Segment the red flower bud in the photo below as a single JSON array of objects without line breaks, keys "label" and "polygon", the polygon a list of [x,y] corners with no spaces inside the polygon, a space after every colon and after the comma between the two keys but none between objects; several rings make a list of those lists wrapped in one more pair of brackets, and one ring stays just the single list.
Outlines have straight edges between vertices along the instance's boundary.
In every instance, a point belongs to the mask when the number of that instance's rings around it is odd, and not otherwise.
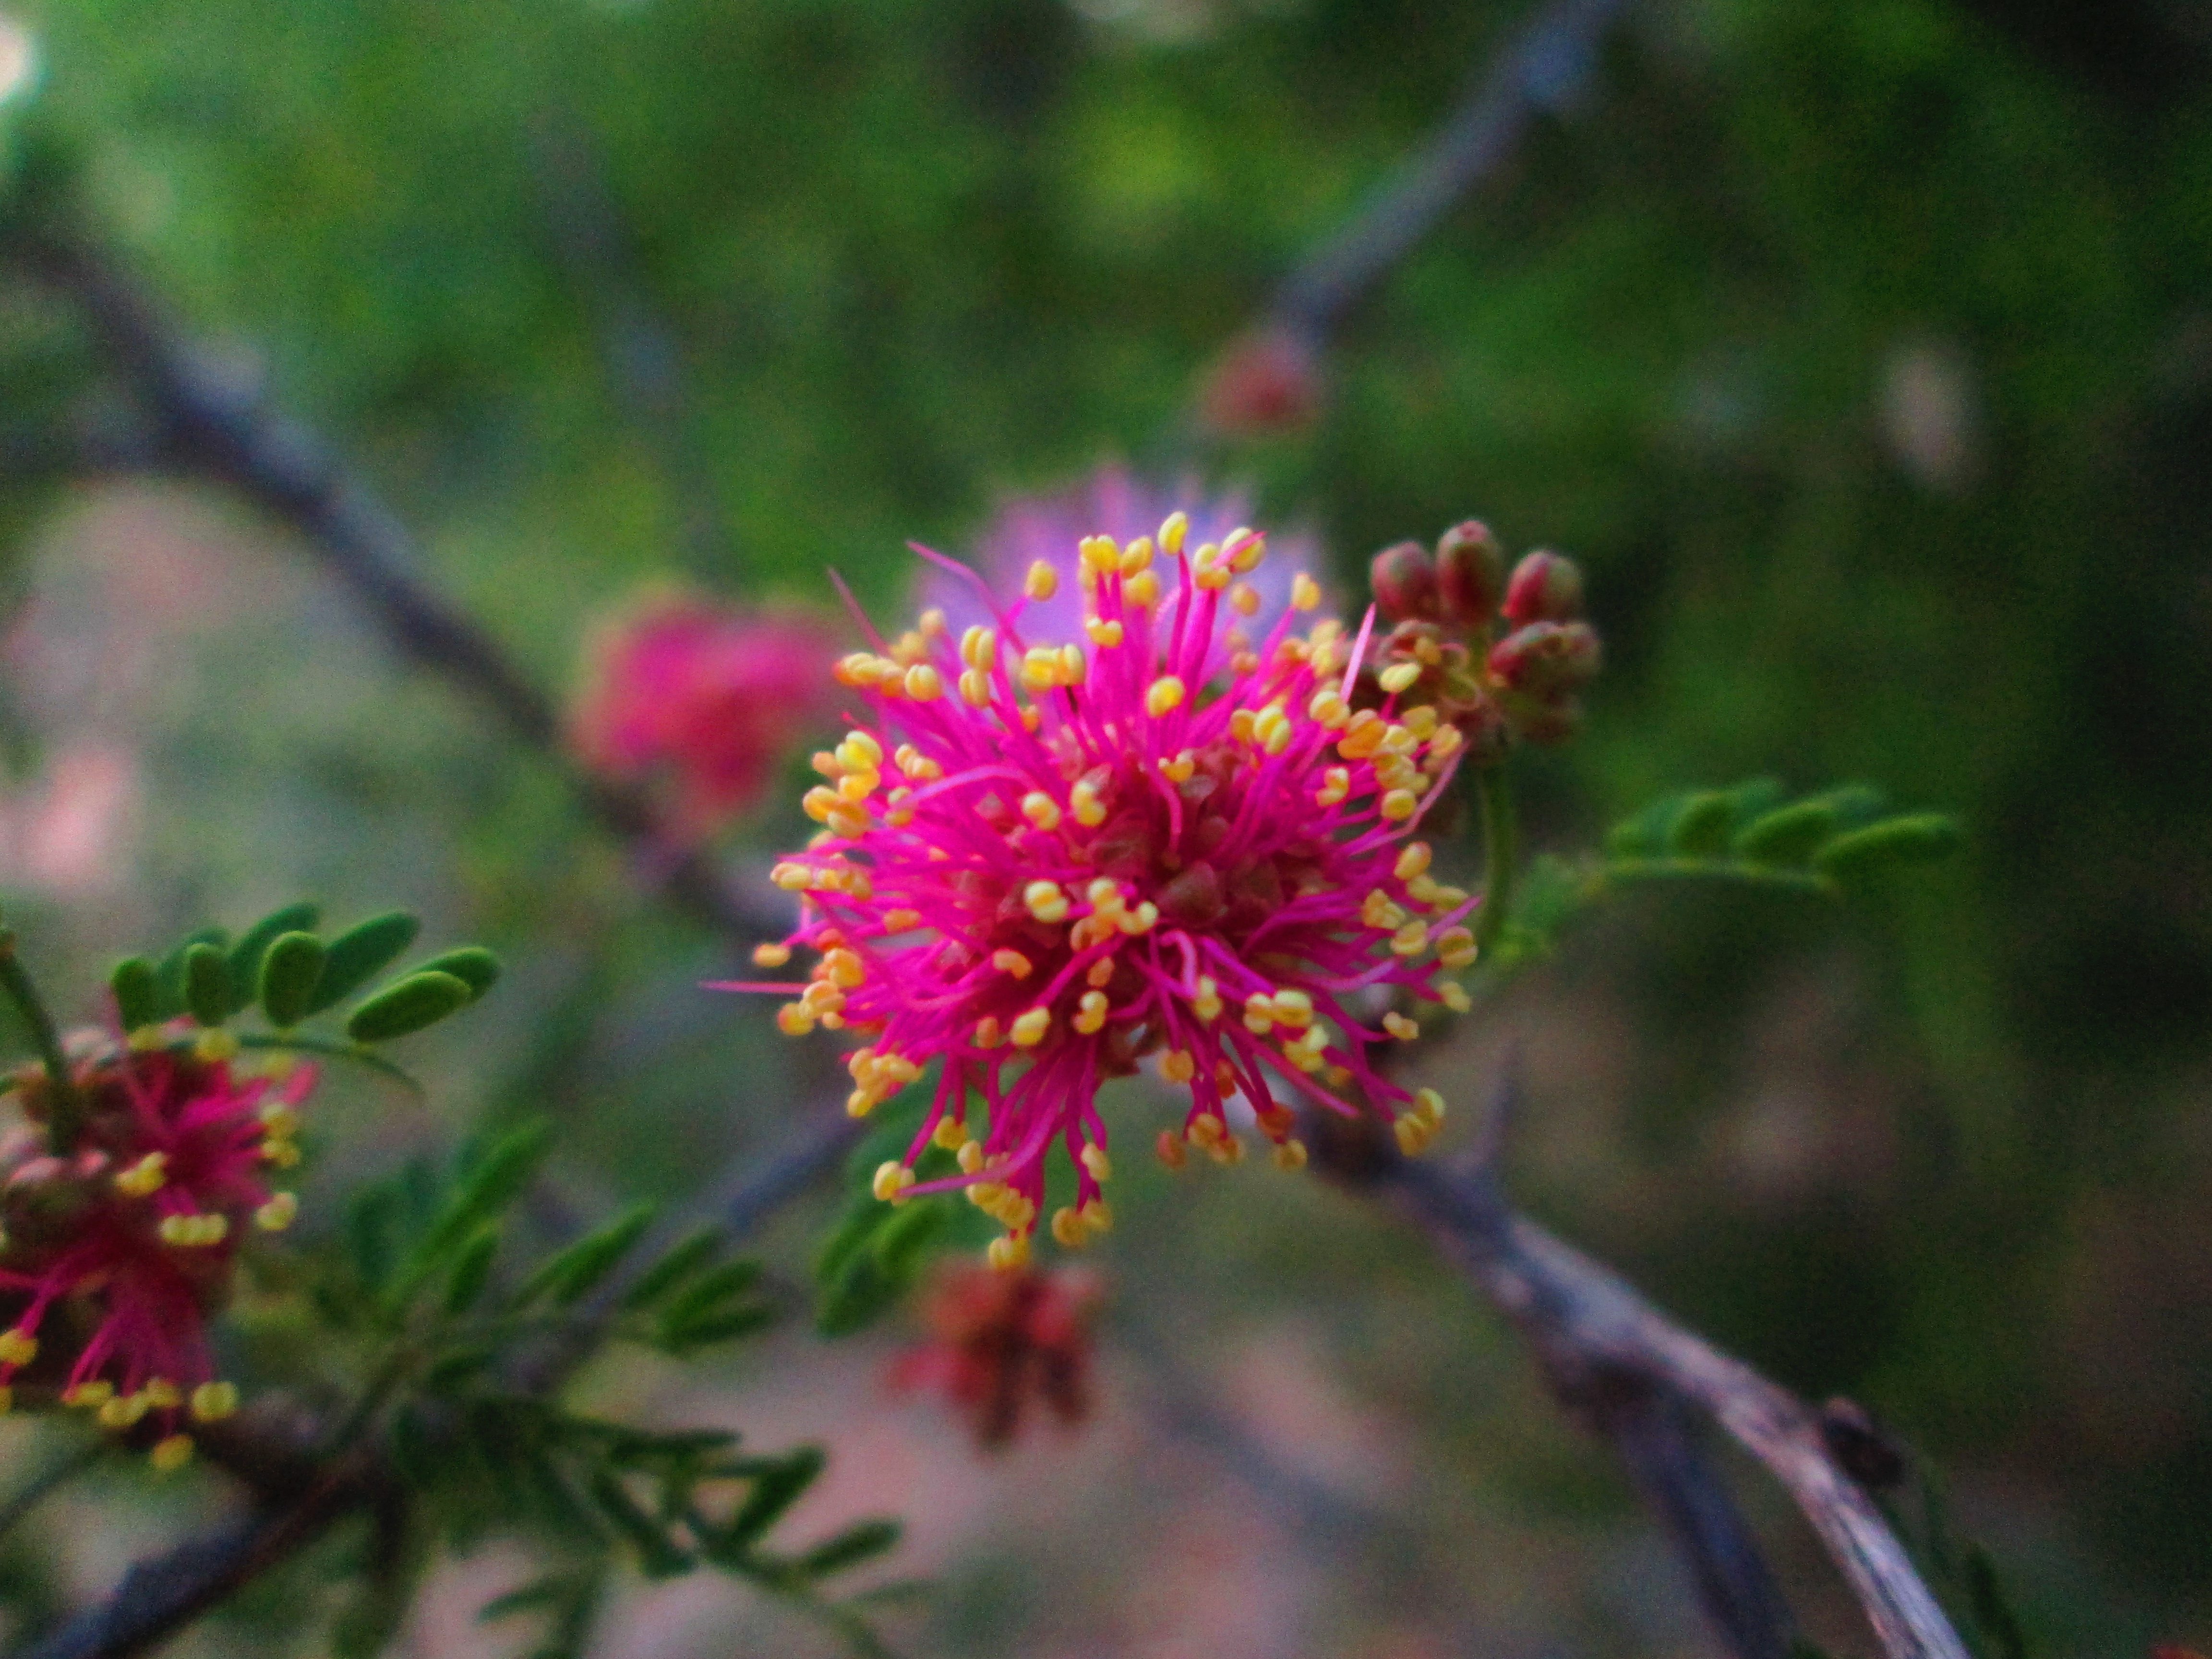
[{"label": "red flower bud", "polygon": [[1601,649],[1597,635],[1584,623],[1537,622],[1515,630],[1492,647],[1488,660],[1491,670],[1510,690],[1546,700],[1571,695],[1594,678],[1601,665]]},{"label": "red flower bud", "polygon": [[1438,595],[1443,620],[1458,626],[1472,627],[1485,622],[1497,606],[1506,581],[1503,547],[1484,523],[1471,520],[1449,529],[1437,542],[1436,563]]},{"label": "red flower bud", "polygon": [[1386,620],[1395,622],[1435,617],[1437,606],[1437,574],[1428,550],[1419,544],[1408,541],[1387,548],[1375,556],[1370,568],[1371,588],[1379,611]]},{"label": "red flower bud", "polygon": [[1578,568],[1565,557],[1546,550],[1529,553],[1515,568],[1504,599],[1504,614],[1517,625],[1541,622],[1568,623],[1582,614],[1583,580]]}]

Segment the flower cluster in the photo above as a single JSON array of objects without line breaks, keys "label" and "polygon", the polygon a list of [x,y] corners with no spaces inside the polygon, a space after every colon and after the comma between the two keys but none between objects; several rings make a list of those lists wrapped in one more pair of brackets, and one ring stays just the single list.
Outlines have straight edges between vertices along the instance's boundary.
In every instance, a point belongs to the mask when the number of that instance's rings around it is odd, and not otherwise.
[{"label": "flower cluster", "polygon": [[[1179,1164],[1193,1145],[1225,1163],[1243,1152],[1224,1109],[1241,1095],[1286,1169],[1305,1161],[1285,1094],[1351,1115],[1356,1093],[1416,1149],[1434,1129],[1442,1100],[1400,1089],[1372,1063],[1376,1047],[1416,1033],[1393,997],[1466,1005],[1465,991],[1437,973],[1473,961],[1468,895],[1437,881],[1415,828],[1460,763],[1462,733],[1432,706],[1393,694],[1356,711],[1349,699],[1366,639],[1328,619],[1296,631],[1321,599],[1310,576],[1294,576],[1288,607],[1261,638],[1248,635],[1266,543],[1249,529],[1192,548],[1181,513],[1126,546],[1098,535],[1079,543],[1080,637],[1048,641],[1024,630],[1025,607],[1052,600],[1062,578],[1049,561],[1031,567],[1020,599],[958,633],[937,612],[896,642],[842,659],[836,675],[866,699],[868,719],[814,763],[825,779],[803,803],[823,831],[772,872],[777,884],[804,896],[799,928],[756,959],[779,967],[800,946],[817,957],[805,985],[744,984],[728,988],[799,993],[777,1016],[786,1033],[844,1027],[870,1039],[849,1059],[859,1115],[941,1063],[932,1105],[908,1157],[878,1171],[880,1198],[958,1186],[1006,1229],[990,1254],[1004,1267],[1024,1262],[1045,1201],[1046,1154],[1057,1141],[1074,1165],[1075,1200],[1051,1216],[1053,1237],[1071,1247],[1111,1224],[1102,1188],[1110,1168],[1097,1091],[1147,1058],[1191,1097],[1182,1133],[1162,1132],[1160,1155]],[[932,1141],[956,1153],[960,1174],[917,1187],[913,1164]]]},{"label": "flower cluster", "polygon": [[1547,550],[1529,553],[1506,575],[1503,550],[1487,526],[1471,520],[1444,532],[1433,556],[1418,543],[1403,543],[1377,554],[1372,566],[1373,586],[1380,614],[1395,625],[1376,653],[1373,696],[1396,694],[1429,703],[1464,732],[1474,764],[1494,763],[1514,739],[1545,744],[1564,741],[1578,729],[1583,714],[1577,695],[1598,672],[1601,654],[1598,635],[1581,617],[1583,581],[1573,562]]},{"label": "flower cluster", "polygon": [[799,614],[752,616],[730,611],[690,593],[656,592],[599,632],[589,647],[586,683],[572,716],[573,742],[586,765],[626,781],[665,772],[672,788],[676,836],[686,842],[704,837],[755,806],[803,732],[830,713],[824,672],[835,652],[820,623]]},{"label": "flower cluster", "polygon": [[179,1424],[221,1419],[236,1407],[236,1385],[216,1378],[204,1324],[228,1294],[240,1242],[249,1225],[275,1231],[290,1224],[297,1206],[293,1194],[270,1189],[266,1172],[298,1163],[296,1109],[314,1083],[312,1067],[294,1066],[284,1079],[240,1077],[228,1059],[165,1048],[103,1050],[76,1064],[74,1085],[81,1121],[70,1146],[54,1148],[48,1123],[51,1084],[39,1068],[17,1075],[12,1085],[27,1121],[0,1139],[0,1410],[11,1404],[15,1375],[46,1351],[73,1357],[65,1373],[52,1364],[64,1404],[94,1409],[104,1427],[129,1430],[151,1413],[165,1429],[152,1452],[157,1468],[174,1468],[190,1457],[193,1443]]},{"label": "flower cluster", "polygon": [[1006,1444],[1018,1436],[1033,1399],[1042,1401],[1065,1425],[1076,1425],[1089,1413],[1091,1350],[1090,1323],[1103,1291],[1094,1277],[1070,1270],[994,1273],[968,1263],[948,1264],[930,1289],[921,1310],[931,1340],[900,1358],[891,1376],[895,1387],[938,1392],[967,1416],[978,1443],[988,1450]]}]

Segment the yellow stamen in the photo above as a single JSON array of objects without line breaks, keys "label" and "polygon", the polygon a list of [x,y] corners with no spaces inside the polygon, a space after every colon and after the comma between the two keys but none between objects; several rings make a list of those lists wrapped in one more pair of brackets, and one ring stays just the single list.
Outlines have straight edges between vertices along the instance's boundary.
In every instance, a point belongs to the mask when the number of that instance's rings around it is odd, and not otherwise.
[{"label": "yellow stamen", "polygon": [[1381,888],[1370,890],[1363,902],[1360,917],[1364,926],[1380,930],[1395,930],[1407,921],[1407,915],[1403,908],[1390,899]]},{"label": "yellow stamen", "polygon": [[991,966],[1018,979],[1025,979],[1031,973],[1033,966],[1029,958],[1019,951],[1008,948],[995,950],[991,958]]},{"label": "yellow stamen", "polygon": [[1121,646],[1126,635],[1122,622],[1091,617],[1085,619],[1085,627],[1086,635],[1094,645],[1103,649],[1111,649]]},{"label": "yellow stamen", "polygon": [[1171,1129],[1164,1129],[1159,1132],[1155,1144],[1156,1155],[1160,1162],[1170,1170],[1179,1170],[1186,1166],[1187,1154],[1184,1140]]},{"label": "yellow stamen", "polygon": [[957,689],[963,702],[975,708],[987,708],[991,702],[991,687],[989,677],[985,671],[970,668],[962,672],[958,678]]},{"label": "yellow stamen", "polygon": [[1394,866],[1394,873],[1401,881],[1411,881],[1428,869],[1431,860],[1431,849],[1427,843],[1412,841],[1402,848]]},{"label": "yellow stamen", "polygon": [[1188,1051],[1172,1049],[1162,1055],[1161,1068],[1163,1076],[1171,1082],[1187,1085],[1195,1078],[1196,1067],[1194,1057]]},{"label": "yellow stamen", "polygon": [[1419,953],[1428,944],[1426,925],[1417,919],[1404,923],[1393,936],[1389,947],[1394,954],[1410,957]]},{"label": "yellow stamen", "polygon": [[1024,590],[1028,599],[1036,601],[1050,600],[1057,593],[1059,583],[1057,574],[1049,563],[1042,559],[1033,562],[1026,574]]},{"label": "yellow stamen", "polygon": [[1397,788],[1389,791],[1383,797],[1379,808],[1382,817],[1389,821],[1400,822],[1411,818],[1419,809],[1418,797],[1409,789]]},{"label": "yellow stamen", "polygon": [[1005,1037],[1001,1024],[996,1017],[986,1016],[977,1021],[974,1040],[977,1047],[988,1049],[994,1048],[1004,1042]]},{"label": "yellow stamen", "polygon": [[150,1461],[157,1472],[165,1474],[175,1472],[190,1462],[193,1455],[194,1443],[188,1434],[174,1434],[162,1439],[151,1449]]},{"label": "yellow stamen", "polygon": [[1333,689],[1325,689],[1316,693],[1310,702],[1307,713],[1310,718],[1328,730],[1341,729],[1351,718],[1350,708],[1342,696]]},{"label": "yellow stamen", "polygon": [[1438,959],[1446,969],[1456,969],[1470,964],[1475,960],[1478,953],[1476,942],[1471,931],[1464,927],[1452,927],[1446,930],[1437,937]]},{"label": "yellow stamen", "polygon": [[984,1155],[981,1142],[971,1139],[963,1141],[956,1152],[956,1159],[963,1173],[974,1174],[983,1167]]},{"label": "yellow stamen", "polygon": [[62,1402],[65,1407],[97,1409],[104,1406],[114,1395],[113,1384],[104,1379],[94,1379],[69,1387],[62,1395]]},{"label": "yellow stamen", "polygon": [[1276,1146],[1272,1152],[1273,1161],[1277,1169],[1288,1172],[1304,1168],[1308,1161],[1308,1152],[1304,1142],[1292,1139]]},{"label": "yellow stamen", "polygon": [[1315,795],[1316,805],[1324,807],[1332,806],[1346,799],[1350,791],[1350,776],[1348,769],[1342,767],[1328,768],[1324,775],[1324,785]]},{"label": "yellow stamen", "polygon": [[1026,1234],[1011,1234],[991,1241],[987,1252],[987,1260],[990,1267],[1000,1271],[1012,1271],[1026,1266],[1031,1257],[1029,1242]]},{"label": "yellow stamen", "polygon": [[1123,592],[1125,602],[1133,609],[1149,609],[1158,602],[1160,588],[1159,578],[1155,572],[1146,570],[1126,580]]},{"label": "yellow stamen", "polygon": [[1261,606],[1261,600],[1259,592],[1248,584],[1240,582],[1234,585],[1230,591],[1229,604],[1239,614],[1248,617],[1256,615]]},{"label": "yellow stamen", "polygon": [[1292,608],[1300,611],[1309,611],[1319,606],[1322,596],[1318,585],[1310,575],[1302,571],[1294,575],[1291,587],[1291,602]]},{"label": "yellow stamen", "polygon": [[1065,920],[1071,908],[1067,896],[1059,885],[1052,881],[1041,879],[1028,883],[1024,890],[1024,903],[1034,918],[1047,924],[1055,924]]},{"label": "yellow stamen", "polygon": [[29,1364],[35,1357],[39,1350],[39,1342],[35,1336],[20,1328],[11,1328],[0,1334],[0,1363],[13,1367],[20,1367]]},{"label": "yellow stamen", "polygon": [[1180,557],[1189,527],[1188,515],[1180,510],[1170,514],[1160,526],[1158,540],[1160,549],[1170,557]]},{"label": "yellow stamen", "polygon": [[1154,718],[1162,718],[1182,704],[1187,694],[1186,687],[1180,678],[1170,675],[1158,678],[1148,690],[1146,697],[1146,706],[1148,714]]},{"label": "yellow stamen", "polygon": [[1419,1036],[1419,1026],[1413,1019],[1395,1012],[1386,1012],[1381,1022],[1389,1034],[1401,1042],[1411,1042]]},{"label": "yellow stamen", "polygon": [[117,1395],[106,1401],[98,1409],[97,1419],[101,1426],[112,1430],[120,1430],[132,1426],[146,1414],[149,1403],[143,1395]]},{"label": "yellow stamen", "polygon": [[256,1210],[257,1225],[264,1231],[282,1231],[292,1224],[297,1215],[298,1201],[295,1194],[283,1191],[275,1194]]},{"label": "yellow stamen", "polygon": [[939,670],[927,664],[917,664],[906,671],[903,682],[906,695],[916,702],[930,702],[940,698],[944,693],[944,683]]},{"label": "yellow stamen", "polygon": [[974,625],[964,630],[959,647],[959,658],[967,667],[988,674],[996,664],[996,637],[994,630],[986,626]]},{"label": "yellow stamen", "polygon": [[756,965],[765,968],[776,968],[788,964],[793,952],[788,945],[777,943],[764,943],[756,947],[752,954],[752,959]]},{"label": "yellow stamen", "polygon": [[1042,1042],[1049,1030],[1051,1016],[1048,1009],[1038,1007],[1026,1011],[1013,1021],[1011,1030],[1012,1041],[1018,1047],[1034,1047]]},{"label": "yellow stamen", "polygon": [[1085,991],[1079,1000],[1079,1011],[1073,1023],[1076,1032],[1084,1035],[1093,1035],[1102,1029],[1106,1022],[1109,1011],[1108,999],[1103,992],[1095,989]]},{"label": "yellow stamen", "polygon": [[1193,1009],[1202,1023],[1210,1023],[1222,1013],[1224,1004],[1214,979],[1207,975],[1200,975],[1196,984],[1196,994],[1193,999]]},{"label": "yellow stamen", "polygon": [[1049,832],[1058,828],[1061,819],[1061,809],[1049,795],[1042,791],[1032,791],[1025,795],[1021,803],[1022,815],[1040,830]]},{"label": "yellow stamen", "polygon": [[1089,1243],[1089,1235],[1077,1210],[1072,1206],[1064,1206],[1054,1213],[1051,1224],[1051,1232],[1055,1242],[1067,1249],[1081,1249]]},{"label": "yellow stamen", "polygon": [[166,1182],[167,1153],[155,1151],[149,1152],[115,1176],[115,1185],[118,1190],[131,1197],[143,1197],[159,1189]]},{"label": "yellow stamen", "polygon": [[915,1184],[915,1177],[914,1170],[896,1160],[887,1160],[876,1170],[872,1185],[872,1194],[880,1201],[896,1201],[906,1189]]}]

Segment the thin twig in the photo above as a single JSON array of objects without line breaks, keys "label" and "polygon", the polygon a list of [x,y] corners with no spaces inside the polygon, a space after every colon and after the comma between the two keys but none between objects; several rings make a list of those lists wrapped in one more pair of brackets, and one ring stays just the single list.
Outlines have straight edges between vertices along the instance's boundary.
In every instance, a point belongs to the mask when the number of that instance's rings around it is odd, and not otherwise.
[{"label": "thin twig", "polygon": [[258,390],[219,373],[188,347],[148,295],[98,248],[52,226],[9,224],[0,249],[71,300],[164,429],[160,452],[228,484],[293,528],[362,604],[395,647],[411,662],[441,674],[495,714],[514,737],[560,768],[585,808],[606,829],[638,848],[664,896],[702,921],[741,940],[783,933],[790,925],[784,908],[750,884],[726,883],[697,854],[684,852],[645,793],[592,776],[568,760],[559,710],[472,618],[441,597],[422,574],[425,562],[406,526],[370,488],[347,472],[306,429],[270,407]]},{"label": "thin twig", "polygon": [[33,981],[19,959],[14,930],[0,924],[0,992],[12,1004],[30,1033],[47,1079],[46,1108],[52,1152],[64,1155],[72,1151],[82,1124],[82,1110],[75,1080],[56,1027]]},{"label": "thin twig", "polygon": [[[1845,1576],[1890,1659],[1967,1659],[1966,1650],[1869,1497],[1832,1456],[1815,1409],[1666,1316],[1608,1269],[1511,1210],[1490,1166],[1455,1167],[1404,1158],[1379,1139],[1352,1158],[1335,1157],[1328,1165],[1340,1180],[1369,1188],[1413,1220],[1521,1327],[1561,1395],[1616,1437],[1624,1420],[1638,1431],[1623,1451],[1640,1483],[1664,1468],[1650,1461],[1662,1445],[1638,1419],[1678,1400],[1700,1409],[1762,1463],[1791,1494]],[[1734,1516],[1718,1481],[1702,1475],[1692,1485],[1673,1475],[1662,1504],[1715,1622],[1738,1654],[1775,1651],[1767,1643],[1787,1640],[1786,1614],[1743,1522]],[[1668,1462],[1686,1469],[1695,1455],[1688,1439],[1663,1426]]]}]

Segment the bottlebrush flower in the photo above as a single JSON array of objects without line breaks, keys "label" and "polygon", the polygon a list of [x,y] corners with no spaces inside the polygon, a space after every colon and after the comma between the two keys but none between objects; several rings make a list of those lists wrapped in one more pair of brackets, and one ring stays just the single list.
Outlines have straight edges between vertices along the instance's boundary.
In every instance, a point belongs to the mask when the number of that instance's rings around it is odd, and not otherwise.
[{"label": "bottlebrush flower", "polygon": [[[1028,634],[1036,638],[1074,638],[1085,620],[1076,549],[1088,535],[1103,534],[1123,544],[1149,536],[1173,511],[1183,513],[1191,545],[1221,541],[1250,520],[1251,502],[1234,490],[1206,499],[1193,481],[1170,490],[1143,482],[1121,465],[1109,463],[1068,490],[1015,498],[1001,506],[975,544],[974,564],[984,587],[963,574],[930,565],[920,583],[919,609],[940,609],[956,633],[971,625],[994,626],[996,617],[985,591],[1009,595],[1023,590],[1030,569],[1042,561],[1059,579],[1055,593],[1044,599],[1029,599],[1024,613]],[[1242,577],[1255,598],[1243,626],[1264,632],[1289,608],[1294,569],[1320,563],[1320,548],[1310,535],[1273,537],[1271,558]]]},{"label": "bottlebrush flower", "polygon": [[298,1162],[296,1109],[314,1083],[313,1068],[297,1066],[284,1081],[238,1076],[227,1060],[161,1049],[105,1053],[77,1065],[75,1083],[83,1118],[73,1146],[60,1154],[48,1150],[46,1075],[38,1070],[18,1075],[13,1087],[27,1121],[0,1140],[0,1410],[11,1404],[15,1375],[46,1351],[74,1357],[61,1383],[63,1403],[94,1409],[103,1426],[126,1430],[152,1413],[166,1431],[152,1452],[157,1468],[174,1468],[190,1456],[192,1443],[179,1425],[227,1416],[237,1405],[236,1385],[216,1377],[204,1325],[227,1297],[240,1241],[250,1226],[275,1231],[290,1224],[297,1206],[292,1194],[270,1189],[268,1172]]},{"label": "bottlebrush flower", "polygon": [[[1290,607],[1261,640],[1245,635],[1238,582],[1265,558],[1264,539],[1248,529],[1187,551],[1188,521],[1181,513],[1125,548],[1103,535],[1080,543],[1081,635],[1050,643],[1027,630],[1028,607],[1053,599],[1059,581],[1050,563],[1033,566],[1022,599],[958,635],[933,613],[893,646],[844,658],[837,677],[866,696],[869,719],[815,763],[826,780],[803,803],[824,830],[772,872],[778,884],[805,896],[798,930],[755,958],[777,967],[801,946],[818,955],[808,983],[726,988],[800,993],[777,1016],[787,1033],[849,1027],[871,1040],[850,1059],[859,1115],[942,1062],[932,1105],[908,1158],[878,1171],[880,1198],[960,1186],[1008,1231],[990,1252],[1002,1267],[1023,1262],[1043,1202],[1047,1152],[1057,1141],[1075,1165],[1076,1201],[1051,1218],[1053,1237],[1071,1247],[1111,1224],[1101,1187],[1110,1170],[1097,1091],[1150,1055],[1191,1094],[1183,1136],[1162,1133],[1161,1156],[1179,1164],[1188,1143],[1228,1162],[1243,1152],[1223,1106],[1243,1095],[1285,1168],[1304,1161],[1281,1090],[1349,1115],[1353,1088],[1413,1147],[1432,1130],[1442,1102],[1408,1095],[1370,1064],[1373,1046],[1413,1032],[1402,1013],[1371,1012],[1394,992],[1464,1007],[1465,993],[1436,974],[1473,960],[1468,896],[1428,876],[1429,848],[1410,837],[1456,766],[1461,735],[1427,706],[1352,710],[1346,700],[1361,648],[1334,619],[1291,630],[1320,599],[1310,576],[1294,577]],[[912,1164],[931,1140],[957,1152],[961,1175],[917,1187]]]},{"label": "bottlebrush flower", "polygon": [[836,653],[826,629],[817,620],[795,613],[750,617],[683,592],[654,592],[600,630],[586,650],[591,664],[571,721],[574,745],[587,764],[611,776],[630,780],[664,771],[672,781],[677,836],[686,842],[702,838],[756,806],[772,781],[778,766],[810,726],[827,719],[832,704],[824,672]]},{"label": "bottlebrush flower", "polygon": [[969,1262],[946,1265],[921,1305],[930,1341],[902,1357],[891,1373],[895,1388],[937,1391],[967,1416],[979,1445],[990,1450],[1016,1438],[1034,1401],[1041,1401],[1066,1425],[1077,1425],[1089,1413],[1091,1351],[1090,1324],[1103,1292],[1096,1279],[1069,1270],[994,1272]]}]

